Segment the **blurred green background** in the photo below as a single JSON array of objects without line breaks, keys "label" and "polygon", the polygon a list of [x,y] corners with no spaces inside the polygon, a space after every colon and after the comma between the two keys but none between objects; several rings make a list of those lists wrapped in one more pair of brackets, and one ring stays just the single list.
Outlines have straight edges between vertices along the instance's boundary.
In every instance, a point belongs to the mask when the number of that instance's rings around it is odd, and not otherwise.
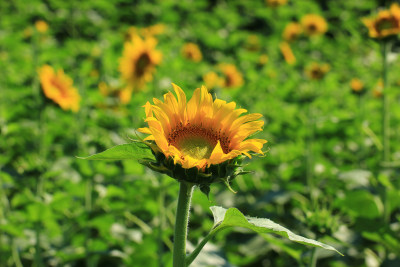
[{"label": "blurred green background", "polygon": [[[0,266],[171,266],[172,239],[178,184],[171,178],[156,174],[134,161],[108,162],[88,162],[74,157],[89,155],[135,138],[135,129],[144,126],[144,104],[172,89],[171,81],[181,86],[188,96],[205,82],[202,77],[211,71],[223,76],[218,64],[234,64],[243,77],[243,84],[234,88],[214,87],[212,93],[222,99],[235,102],[250,112],[264,114],[265,128],[255,137],[268,140],[266,156],[248,161],[246,169],[254,172],[234,179],[231,187],[239,193],[233,194],[222,184],[213,185],[209,199],[198,190],[194,193],[188,242],[196,245],[214,224],[209,206],[236,207],[247,215],[271,219],[298,234],[330,244],[343,253],[344,258],[330,251],[317,251],[319,266],[400,266],[400,123],[400,61],[397,57],[398,44],[396,40],[389,54],[387,94],[391,102],[391,168],[382,168],[381,107],[379,92],[382,65],[379,43],[370,38],[361,18],[374,14],[379,7],[389,7],[390,2],[367,0],[354,1],[338,0],[288,0],[286,4],[273,7],[265,1],[170,1],[91,0],[87,1],[31,0],[0,1]],[[258,235],[245,230],[220,232],[192,266],[308,266],[312,249],[272,235]],[[162,61],[155,69],[152,80],[132,94],[130,101],[124,105],[118,95],[126,86],[117,67],[133,25],[139,31],[155,25],[159,32],[153,35],[158,41],[156,49],[162,53]],[[45,64],[64,71],[73,81],[81,96],[80,109],[76,113],[62,109],[43,94],[37,70]],[[297,40],[288,42],[297,61],[291,65],[286,62],[280,49],[283,31],[289,22],[299,22],[306,14],[318,14],[327,21],[328,32],[310,37],[302,33]],[[185,44],[191,42],[197,44],[203,58],[196,62],[182,52]],[[306,74],[314,63],[329,65],[329,70],[316,80]],[[357,77],[363,84],[362,95],[352,94],[351,81]]]}]

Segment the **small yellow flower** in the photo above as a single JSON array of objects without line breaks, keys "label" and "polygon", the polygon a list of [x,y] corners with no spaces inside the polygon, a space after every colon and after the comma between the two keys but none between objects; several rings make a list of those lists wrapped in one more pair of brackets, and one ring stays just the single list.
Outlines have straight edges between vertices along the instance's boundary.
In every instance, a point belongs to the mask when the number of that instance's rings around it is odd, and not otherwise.
[{"label": "small yellow flower", "polygon": [[287,3],[287,0],[265,0],[266,4],[271,7],[278,7],[284,5],[288,4]]},{"label": "small yellow flower", "polygon": [[246,139],[251,135],[262,130],[264,123],[261,119],[262,114],[251,114],[239,116],[247,111],[243,109],[235,109],[236,103],[228,102],[218,99],[213,100],[211,95],[204,86],[195,90],[191,99],[187,102],[185,92],[178,86],[173,84],[176,97],[170,92],[164,95],[164,102],[154,98],[154,106],[147,101],[145,108],[147,127],[138,129],[138,131],[150,135],[143,140],[154,141],[159,151],[164,154],[166,159],[173,158],[174,164],[178,164],[187,169],[195,167],[200,170],[207,168],[211,165],[219,164],[235,158],[242,154],[251,157],[250,152],[262,154],[262,146],[268,141],[261,139]]},{"label": "small yellow flower", "polygon": [[400,33],[400,7],[397,3],[393,3],[389,10],[382,10],[378,13],[376,17],[372,18],[366,18],[362,20],[365,25],[369,31],[369,36],[372,38],[383,38],[392,35],[396,35]]},{"label": "small yellow flower", "polygon": [[350,86],[353,92],[358,94],[362,92],[364,88],[364,84],[361,80],[357,78],[353,78],[350,83]]},{"label": "small yellow flower", "polygon": [[108,96],[110,94],[111,90],[107,84],[103,81],[101,81],[98,85],[99,90],[101,94],[101,95],[106,96]]},{"label": "small yellow flower", "polygon": [[39,20],[35,22],[35,28],[36,28],[38,32],[43,33],[44,33],[48,30],[49,26],[48,25],[45,21],[41,20]]},{"label": "small yellow flower", "polygon": [[264,54],[262,54],[259,56],[259,61],[257,62],[261,65],[265,65],[268,61],[269,60],[268,55]]},{"label": "small yellow flower", "polygon": [[123,57],[119,59],[119,70],[122,74],[122,78],[126,81],[129,86],[133,87],[136,91],[140,89],[146,83],[152,80],[156,65],[161,64],[162,55],[160,51],[155,50],[157,41],[154,37],[149,37],[142,39],[137,35],[132,38],[132,41],[124,43]]},{"label": "small yellow flower", "polygon": [[309,78],[314,80],[318,80],[322,79],[325,75],[330,69],[330,68],[329,64],[323,63],[325,64],[321,64],[314,62],[312,64],[308,66],[306,70],[306,74]]},{"label": "small yellow flower", "polygon": [[296,59],[289,44],[287,42],[283,42],[281,43],[280,44],[280,49],[283,56],[286,62],[291,65],[295,63],[296,61]]},{"label": "small yellow flower", "polygon": [[289,42],[293,41],[298,38],[301,33],[302,33],[302,29],[300,24],[296,22],[289,22],[291,23],[287,24],[284,30],[283,35],[284,40],[288,41]]},{"label": "small yellow flower", "polygon": [[260,48],[260,41],[257,35],[254,34],[247,36],[247,40],[245,46],[247,50],[252,51],[258,51]]},{"label": "small yellow flower", "polygon": [[219,87],[223,85],[224,81],[224,79],[218,76],[218,74],[212,71],[210,71],[203,76],[203,80],[207,88],[211,89],[210,90],[216,87]]},{"label": "small yellow flower", "polygon": [[310,36],[322,35],[323,34],[327,31],[328,27],[328,26],[324,18],[319,15],[315,14],[310,14],[303,16],[301,20],[301,24],[305,33]]},{"label": "small yellow flower", "polygon": [[243,79],[242,75],[236,67],[235,65],[231,64],[220,64],[219,67],[224,77],[223,81],[222,86],[226,88],[234,88],[239,87],[243,85]]},{"label": "small yellow flower", "polygon": [[183,47],[182,49],[182,53],[184,57],[194,62],[198,62],[202,60],[202,54],[197,44],[193,43],[186,43]]},{"label": "small yellow flower", "polygon": [[133,91],[131,87],[127,87],[123,89],[119,91],[118,90],[118,95],[119,99],[122,104],[128,104],[130,102],[132,94],[132,90]]},{"label": "small yellow flower", "polygon": [[48,65],[44,65],[39,71],[40,80],[42,87],[44,93],[47,98],[51,99],[60,106],[63,110],[71,110],[77,112],[79,109],[80,96],[77,89],[73,87],[73,83],[72,79],[65,74],[61,68],[56,74],[52,67]]}]

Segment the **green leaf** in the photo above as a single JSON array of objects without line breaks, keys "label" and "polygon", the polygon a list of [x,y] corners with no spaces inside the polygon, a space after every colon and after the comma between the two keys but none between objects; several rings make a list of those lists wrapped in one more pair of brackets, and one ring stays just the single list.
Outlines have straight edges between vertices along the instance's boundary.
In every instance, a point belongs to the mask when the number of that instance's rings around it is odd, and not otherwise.
[{"label": "green leaf", "polygon": [[274,233],[290,239],[295,242],[334,251],[342,255],[341,253],[331,246],[324,244],[320,242],[297,235],[280,225],[275,223],[268,219],[263,218],[245,217],[239,210],[235,208],[231,208],[227,210],[221,207],[214,206],[210,208],[212,210],[214,217],[215,228],[222,228],[233,227],[237,226],[247,228],[252,230],[258,233]]},{"label": "green leaf", "polygon": [[257,218],[244,216],[237,208],[229,208],[228,210],[224,208],[216,206],[210,207],[214,217],[214,226],[210,233],[206,236],[191,254],[187,257],[186,266],[189,266],[200,252],[204,245],[219,231],[231,227],[241,227],[249,229],[259,233],[272,233],[280,235],[287,238],[292,241],[307,245],[322,248],[336,252],[343,256],[344,255],[331,246],[322,243],[315,240],[309,239],[295,234],[289,230],[279,225],[268,219],[262,218]]},{"label": "green leaf", "polygon": [[81,159],[94,160],[118,160],[133,159],[141,161],[155,161],[155,158],[150,148],[145,144],[141,142],[133,142],[133,143],[118,145],[99,153],[86,157],[77,157]]}]

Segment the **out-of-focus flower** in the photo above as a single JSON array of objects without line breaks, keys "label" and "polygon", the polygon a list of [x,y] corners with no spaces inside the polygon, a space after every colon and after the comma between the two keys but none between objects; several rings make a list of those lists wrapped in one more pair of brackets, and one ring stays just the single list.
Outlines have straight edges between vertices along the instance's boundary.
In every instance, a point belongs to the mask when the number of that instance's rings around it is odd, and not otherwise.
[{"label": "out-of-focus flower", "polygon": [[162,34],[164,33],[166,29],[166,25],[161,23],[147,27],[143,28],[139,28],[134,26],[129,27],[125,34],[125,37],[126,41],[130,41],[133,38],[138,35],[142,37],[153,37],[157,35]]},{"label": "out-of-focus flower", "polygon": [[41,20],[39,20],[35,22],[35,28],[36,28],[38,32],[43,33],[44,33],[48,30],[49,26],[48,25],[45,21]]},{"label": "out-of-focus flower", "polygon": [[243,79],[242,75],[236,67],[235,65],[231,64],[221,64],[220,63],[219,68],[224,76],[222,86],[226,88],[234,88],[239,87],[243,85]]},{"label": "out-of-focus flower", "polygon": [[201,61],[202,59],[202,54],[197,44],[193,43],[187,43],[183,46],[182,51],[182,53],[184,57],[192,61],[197,62]]},{"label": "out-of-focus flower", "polygon": [[323,17],[319,15],[315,14],[308,14],[304,16],[303,16],[301,20],[301,24],[305,33],[306,34],[310,36],[322,35],[323,34],[327,31],[328,27],[327,23]]},{"label": "out-of-focus flower", "polygon": [[400,7],[397,3],[393,3],[388,10],[383,10],[379,11],[376,17],[370,18],[365,18],[362,20],[365,25],[369,31],[369,36],[372,38],[384,38],[391,35],[396,35],[400,33]]},{"label": "out-of-focus flower", "polygon": [[264,54],[261,54],[259,57],[258,63],[261,65],[265,65],[268,61],[269,60],[268,55]]},{"label": "out-of-focus flower", "polygon": [[130,87],[126,87],[119,91],[118,90],[118,95],[119,99],[122,104],[128,104],[130,102],[132,94],[132,88]]},{"label": "out-of-focus flower", "polygon": [[101,81],[98,85],[99,90],[102,95],[104,96],[108,96],[110,94],[111,90],[107,84],[103,81]]},{"label": "out-of-focus flower", "polygon": [[257,35],[253,34],[247,37],[247,42],[246,40],[245,48],[250,51],[258,51],[260,48],[260,41]]},{"label": "out-of-focus flower", "polygon": [[[185,92],[178,86],[173,84],[177,98],[170,92],[164,95],[164,102],[154,98],[154,104],[146,103],[145,108],[147,127],[138,129],[138,131],[150,135],[143,140],[153,141],[155,145],[151,146],[156,154],[162,153],[166,160],[170,159],[176,171],[176,164],[185,169],[197,168],[202,171],[210,171],[210,167],[232,160],[240,155],[251,157],[250,152],[262,154],[262,145],[268,141],[261,139],[246,139],[251,135],[262,130],[264,123],[261,119],[262,115],[258,113],[239,116],[247,111],[243,109],[235,109],[236,103],[228,102],[218,99],[213,100],[211,95],[204,86],[195,90],[191,99],[187,102]],[[168,171],[168,166],[162,166],[164,171]],[[169,165],[164,160],[161,164]]]},{"label": "out-of-focus flower", "polygon": [[288,4],[287,3],[287,0],[265,0],[266,4],[271,7],[278,7],[284,5]]},{"label": "out-of-focus flower", "polygon": [[366,91],[364,89],[364,84],[361,80],[357,78],[353,78],[350,83],[350,87],[351,87],[353,93],[357,94],[361,94]]},{"label": "out-of-focus flower", "polygon": [[317,80],[321,80],[326,74],[330,69],[330,68],[329,64],[323,63],[325,64],[321,64],[314,62],[306,68],[306,74],[310,79]]},{"label": "out-of-focus flower", "polygon": [[384,84],[382,79],[380,78],[377,83],[375,87],[372,91],[373,95],[375,98],[379,98],[382,97],[383,93]]},{"label": "out-of-focus flower", "polygon": [[66,75],[62,69],[59,69],[56,74],[52,67],[48,65],[43,65],[39,70],[40,81],[42,86],[43,91],[46,97],[52,100],[59,105],[62,109],[67,110],[71,110],[75,112],[79,111],[79,103],[81,99],[77,89],[73,87],[73,82],[71,78]]},{"label": "out-of-focus flower", "polygon": [[300,24],[296,22],[291,22],[287,24],[284,30],[283,35],[284,40],[288,41],[289,42],[293,41],[298,38],[301,33],[302,33],[302,29]]},{"label": "out-of-focus flower", "polygon": [[223,85],[224,81],[224,79],[218,76],[218,74],[212,71],[211,71],[203,75],[203,80],[207,88],[211,90],[212,89],[216,87],[219,87]]},{"label": "out-of-focus flower", "polygon": [[291,65],[295,63],[296,61],[296,59],[289,44],[286,42],[281,42],[280,45],[280,49],[283,56],[286,62]]},{"label": "out-of-focus flower", "polygon": [[124,43],[124,49],[122,58],[119,59],[119,70],[122,74],[122,78],[126,81],[128,85],[132,87],[136,91],[140,90],[146,82],[152,81],[156,65],[160,64],[162,57],[161,52],[155,49],[156,47],[157,41],[154,37],[149,37],[142,39],[137,35],[132,38],[132,41]]}]

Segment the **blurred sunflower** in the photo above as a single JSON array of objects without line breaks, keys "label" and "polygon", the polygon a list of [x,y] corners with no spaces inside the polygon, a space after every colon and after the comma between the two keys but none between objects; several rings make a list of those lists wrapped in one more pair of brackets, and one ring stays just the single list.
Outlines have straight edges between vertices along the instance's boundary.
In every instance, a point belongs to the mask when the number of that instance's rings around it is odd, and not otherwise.
[{"label": "blurred sunflower", "polygon": [[306,70],[306,74],[310,79],[317,80],[321,80],[330,69],[330,68],[329,64],[323,63],[325,64],[321,64],[314,62],[312,64],[308,66]]},{"label": "blurred sunflower", "polygon": [[303,30],[307,35],[312,36],[320,35],[324,34],[327,30],[328,26],[325,20],[322,16],[315,14],[308,14],[304,16],[303,16],[301,20],[301,23]]},{"label": "blurred sunflower", "polygon": [[352,92],[356,94],[360,94],[366,90],[362,90],[364,89],[364,84],[361,80],[357,78],[353,78],[350,82],[350,86],[352,90]]},{"label": "blurred sunflower", "polygon": [[243,79],[242,75],[238,70],[235,65],[231,64],[220,64],[219,67],[222,73],[224,78],[223,79],[222,86],[226,88],[232,88],[239,87],[243,85]]},{"label": "blurred sunflower", "polygon": [[152,37],[148,37],[143,39],[137,35],[132,38],[132,41],[124,43],[123,57],[119,59],[119,70],[122,74],[122,78],[127,82],[128,86],[132,87],[136,91],[140,90],[146,82],[152,81],[156,65],[160,64],[162,57],[161,52],[156,50],[155,49],[157,43],[156,39]]},{"label": "blurred sunflower", "polygon": [[52,67],[48,65],[43,65],[39,70],[40,81],[42,86],[43,91],[46,97],[52,100],[59,105],[62,109],[67,110],[71,110],[75,112],[79,111],[79,103],[81,99],[77,89],[73,87],[73,83],[72,79],[65,74],[61,68],[56,74]]},{"label": "blurred sunflower", "polygon": [[265,65],[268,61],[269,60],[268,55],[264,54],[261,54],[259,57],[258,64],[261,65]]},{"label": "blurred sunflower", "polygon": [[245,48],[250,51],[258,51],[260,48],[260,41],[258,36],[254,34],[252,34],[248,36],[245,44]]},{"label": "blurred sunflower", "polygon": [[301,33],[302,33],[302,29],[300,24],[296,22],[291,22],[287,24],[284,30],[283,35],[284,40],[289,41],[287,42],[293,41],[298,38]]},{"label": "blurred sunflower", "polygon": [[128,104],[130,102],[132,94],[132,89],[131,87],[127,87],[120,90],[118,92],[118,97],[121,103],[124,104]]},{"label": "blurred sunflower", "polygon": [[369,36],[372,38],[383,38],[392,35],[396,35],[400,33],[400,7],[397,3],[393,3],[388,10],[382,10],[378,13],[376,17],[372,18],[366,18],[362,20],[365,25],[369,31]]},{"label": "blurred sunflower", "polygon": [[281,52],[286,62],[291,65],[295,63],[296,61],[296,59],[289,44],[286,42],[281,42],[279,47],[280,47]]},{"label": "blurred sunflower", "polygon": [[278,7],[284,5],[288,4],[287,3],[287,0],[265,0],[266,4],[271,7]]},{"label": "blurred sunflower", "polygon": [[228,102],[218,99],[213,100],[211,95],[204,86],[195,90],[191,99],[187,103],[185,94],[179,86],[173,85],[177,98],[170,92],[164,95],[164,102],[154,98],[154,105],[147,102],[145,106],[146,120],[148,127],[137,129],[143,133],[150,135],[143,140],[151,140],[155,142],[157,151],[164,154],[166,158],[172,158],[175,164],[179,164],[186,169],[194,167],[200,170],[215,164],[220,164],[243,154],[251,158],[250,152],[262,154],[262,146],[268,141],[261,139],[246,139],[251,135],[262,130],[264,123],[261,119],[262,115],[258,113],[239,116],[247,111],[243,109],[235,109],[236,103]]},{"label": "blurred sunflower", "polygon": [[207,88],[211,90],[212,89],[216,87],[218,87],[222,86],[223,82],[224,82],[223,78],[219,77],[218,74],[212,71],[209,71],[211,72],[207,72],[204,76],[203,74],[203,80]]},{"label": "blurred sunflower", "polygon": [[166,29],[166,25],[161,23],[143,28],[139,28],[134,26],[129,27],[128,29],[125,33],[125,40],[128,41],[133,40],[131,39],[138,35],[144,37],[153,37],[160,34],[164,33]]},{"label": "blurred sunflower", "polygon": [[45,21],[41,20],[39,20],[35,22],[35,28],[36,28],[38,32],[43,33],[44,33],[48,30],[49,26],[48,25]]},{"label": "blurred sunflower", "polygon": [[194,62],[198,62],[202,60],[202,54],[197,44],[189,42],[184,45],[182,49],[182,53],[184,57]]}]

